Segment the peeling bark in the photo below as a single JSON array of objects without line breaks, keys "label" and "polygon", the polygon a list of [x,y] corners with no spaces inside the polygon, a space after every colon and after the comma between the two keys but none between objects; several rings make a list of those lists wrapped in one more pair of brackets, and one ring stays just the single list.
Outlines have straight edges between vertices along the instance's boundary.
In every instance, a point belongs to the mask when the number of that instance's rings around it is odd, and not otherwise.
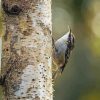
[{"label": "peeling bark", "polygon": [[4,78],[5,78],[4,85],[5,96],[5,100],[51,100],[53,99],[52,92],[52,71],[51,67],[52,45],[51,31],[52,33],[51,20],[51,0],[2,0],[2,6],[4,13],[4,21],[5,33],[3,37],[2,56],[2,65],[1,73]]}]

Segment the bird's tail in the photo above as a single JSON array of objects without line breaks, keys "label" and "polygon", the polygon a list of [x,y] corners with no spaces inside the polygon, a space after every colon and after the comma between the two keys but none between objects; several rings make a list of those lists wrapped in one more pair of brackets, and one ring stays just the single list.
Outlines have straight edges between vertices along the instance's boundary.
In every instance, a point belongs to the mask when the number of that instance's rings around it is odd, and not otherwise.
[{"label": "bird's tail", "polygon": [[54,79],[56,79],[58,75],[61,75],[62,73],[61,68],[58,68],[54,73],[52,77]]}]

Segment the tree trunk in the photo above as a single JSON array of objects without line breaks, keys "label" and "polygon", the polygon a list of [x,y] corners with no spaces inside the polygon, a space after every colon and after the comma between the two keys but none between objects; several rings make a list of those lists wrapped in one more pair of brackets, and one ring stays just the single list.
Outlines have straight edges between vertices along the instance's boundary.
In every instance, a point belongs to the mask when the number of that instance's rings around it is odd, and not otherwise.
[{"label": "tree trunk", "polygon": [[51,12],[51,0],[2,0],[2,6],[4,14],[4,21],[5,33],[3,37],[2,54],[2,67],[1,71],[2,75],[5,80],[4,82],[5,100],[51,100],[53,99],[52,92],[52,71],[51,67],[52,61],[51,62],[52,50],[52,38]]}]

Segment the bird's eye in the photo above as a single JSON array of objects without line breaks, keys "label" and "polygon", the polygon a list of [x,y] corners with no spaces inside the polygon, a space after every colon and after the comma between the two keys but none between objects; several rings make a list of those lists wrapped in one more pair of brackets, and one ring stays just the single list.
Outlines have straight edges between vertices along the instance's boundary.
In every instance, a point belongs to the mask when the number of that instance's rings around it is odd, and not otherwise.
[{"label": "bird's eye", "polygon": [[68,39],[67,43],[68,41],[67,45],[69,50],[72,50],[74,47],[74,35],[72,34],[70,34],[68,38]]}]

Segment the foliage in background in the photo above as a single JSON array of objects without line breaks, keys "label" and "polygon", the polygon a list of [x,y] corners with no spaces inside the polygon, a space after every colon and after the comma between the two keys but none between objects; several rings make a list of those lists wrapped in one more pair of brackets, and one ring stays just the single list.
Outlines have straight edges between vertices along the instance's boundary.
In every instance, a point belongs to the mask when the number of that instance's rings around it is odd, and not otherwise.
[{"label": "foliage in background", "polygon": [[98,0],[53,0],[53,9],[52,7],[53,13],[53,34],[56,39],[63,35],[67,30],[67,25],[71,26],[73,34],[74,32],[76,39],[76,41],[75,48],[72,54],[66,69],[65,70],[62,76],[57,79],[55,84],[55,89],[54,100],[99,100],[100,98],[99,93],[100,95],[100,77],[99,79],[100,73],[100,10],[99,12],[100,6],[100,1]]}]

